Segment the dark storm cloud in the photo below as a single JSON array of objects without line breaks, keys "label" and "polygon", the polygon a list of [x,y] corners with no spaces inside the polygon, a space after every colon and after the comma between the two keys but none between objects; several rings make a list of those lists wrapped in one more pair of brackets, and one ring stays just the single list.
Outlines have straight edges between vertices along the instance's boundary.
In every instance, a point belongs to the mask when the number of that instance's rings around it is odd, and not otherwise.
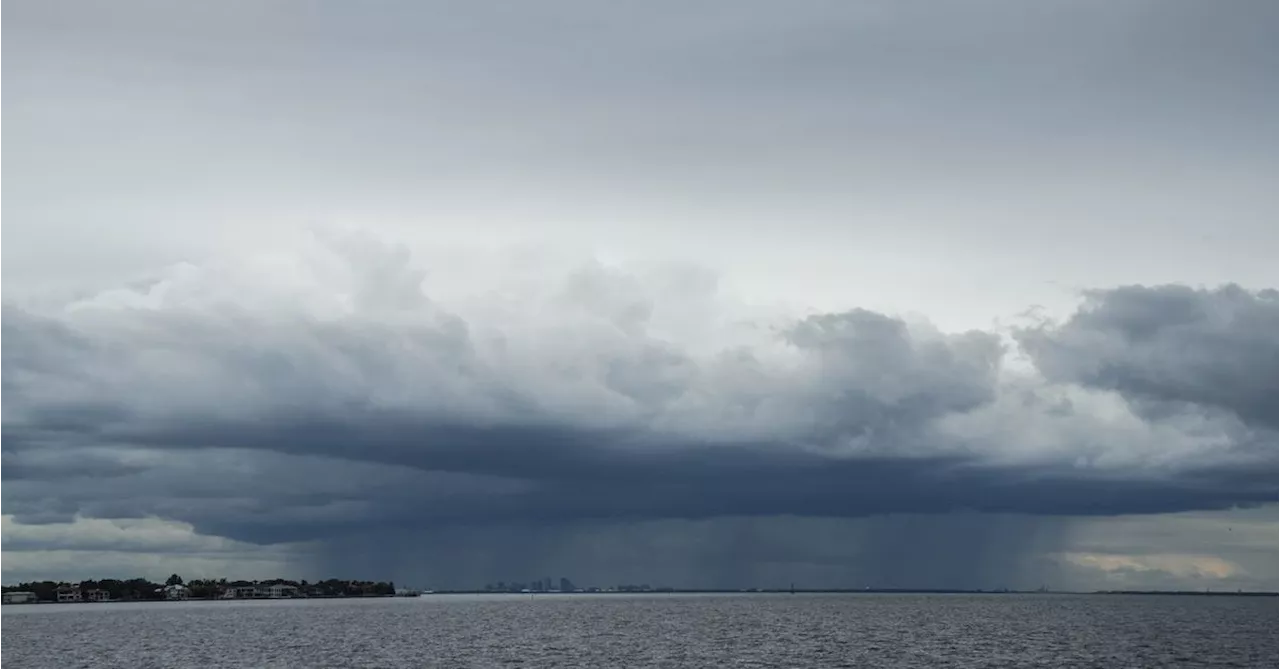
[{"label": "dark storm cloud", "polygon": [[525,579],[568,574],[581,584],[645,583],[683,587],[812,587],[955,587],[956,582],[989,588],[1025,584],[1036,588],[1042,583],[1023,574],[1026,554],[1057,549],[1058,519],[978,514],[884,516],[852,520],[784,516],[678,520],[586,522],[553,526],[510,524],[441,527],[429,532],[371,532],[354,534],[355,540],[336,542],[321,556],[320,570],[357,569],[373,573],[402,574],[409,582],[483,584],[503,577]]},{"label": "dark storm cloud", "polygon": [[67,449],[60,449],[56,447],[47,449],[31,448],[25,449],[7,448],[0,457],[0,476],[6,481],[26,480],[66,484],[71,480],[85,478],[118,477],[141,473],[148,469],[147,465],[122,462],[111,454],[85,450],[72,451]]},{"label": "dark storm cloud", "polygon": [[[1275,479],[1254,469],[1239,468],[1152,480],[1109,480],[1015,469],[949,469],[950,462],[915,463],[868,461],[835,465],[818,460],[806,465],[763,462],[756,466],[741,464],[695,468],[679,458],[650,464],[671,467],[661,473],[630,473],[623,477],[569,480],[534,480],[531,490],[501,494],[456,494],[432,499],[387,499],[375,490],[365,495],[369,513],[345,514],[338,508],[309,517],[297,512],[296,500],[267,498],[253,518],[194,509],[185,517],[203,531],[260,543],[326,538],[336,532],[429,530],[470,525],[516,524],[549,527],[584,521],[640,521],[652,519],[702,519],[745,516],[859,517],[896,513],[944,513],[961,509],[978,512],[1086,516],[1228,508],[1269,502],[1275,498]],[[687,466],[684,473],[670,473]]]},{"label": "dark storm cloud", "polygon": [[1089,293],[1087,304],[1063,324],[1019,331],[1018,341],[1049,379],[1116,391],[1138,403],[1172,404],[1183,407],[1218,409],[1232,413],[1247,423],[1274,430],[1280,417],[1277,412],[1280,401],[1276,371],[1280,363],[1280,338],[1276,331],[1280,312],[1275,289],[1253,292],[1231,285],[1211,290],[1172,285],[1153,287],[1133,286]]},{"label": "dark storm cloud", "polygon": [[[1167,415],[1140,410],[1139,431],[1112,431],[1089,419],[1087,408],[1009,399],[1022,391],[1001,381],[1002,344],[991,332],[950,333],[865,310],[808,316],[736,345],[707,350],[658,336],[663,298],[640,280],[573,272],[552,299],[487,321],[448,312],[416,288],[422,279],[395,248],[339,242],[334,254],[347,268],[342,315],[307,315],[259,288],[260,305],[206,299],[227,277],[217,272],[173,276],[132,296],[150,306],[122,306],[103,297],[46,314],[7,305],[3,322],[5,510],[20,521],[156,516],[193,523],[198,531],[259,543],[322,540],[354,532],[516,525],[550,528],[568,524],[779,516],[849,518],[899,513],[979,512],[1082,516],[1229,508],[1274,500],[1275,433],[1264,408],[1275,399],[1275,333],[1276,293],[1160,287],[1098,291],[1065,323],[1020,332],[1018,339],[1048,378],[1184,407]],[[1045,431],[1063,430],[1054,451],[1036,446]],[[985,429],[960,433],[947,421],[968,418]],[[1134,437],[1165,445],[1168,455],[1144,449]],[[1194,427],[1179,422],[1189,409],[1205,414]]]}]

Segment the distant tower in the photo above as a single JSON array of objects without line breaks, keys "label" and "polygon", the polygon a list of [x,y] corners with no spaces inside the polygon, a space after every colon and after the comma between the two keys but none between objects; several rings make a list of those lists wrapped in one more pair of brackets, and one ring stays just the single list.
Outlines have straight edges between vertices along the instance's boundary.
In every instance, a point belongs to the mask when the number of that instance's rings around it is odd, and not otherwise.
[{"label": "distant tower", "polygon": [[574,585],[569,579],[565,577],[560,577],[560,590],[563,592],[574,592]]}]

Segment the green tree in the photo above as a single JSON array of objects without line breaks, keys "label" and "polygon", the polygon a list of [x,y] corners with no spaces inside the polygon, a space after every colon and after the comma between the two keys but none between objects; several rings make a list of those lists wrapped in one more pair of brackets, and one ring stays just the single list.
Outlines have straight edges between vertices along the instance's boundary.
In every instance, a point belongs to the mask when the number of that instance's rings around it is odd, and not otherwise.
[{"label": "green tree", "polygon": [[182,577],[175,573],[168,578],[165,583],[166,586],[179,585],[183,585],[184,581]]}]

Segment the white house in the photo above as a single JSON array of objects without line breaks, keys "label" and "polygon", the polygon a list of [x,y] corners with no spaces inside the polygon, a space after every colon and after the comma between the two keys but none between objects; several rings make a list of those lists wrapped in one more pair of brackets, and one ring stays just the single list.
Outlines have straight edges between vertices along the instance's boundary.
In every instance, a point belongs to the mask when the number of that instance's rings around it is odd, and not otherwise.
[{"label": "white house", "polygon": [[228,586],[220,596],[224,599],[269,599],[292,598],[300,596],[299,588],[286,584],[275,584],[271,585],[259,584],[257,585]]},{"label": "white house", "polygon": [[298,588],[294,586],[286,584],[274,584],[260,591],[265,592],[264,596],[270,598],[289,598],[296,597],[298,593]]},{"label": "white house", "polygon": [[250,585],[245,586],[228,586],[220,597],[227,599],[250,598],[254,598],[257,593],[257,587]]},{"label": "white house", "polygon": [[102,589],[92,589],[84,592],[84,596],[85,600],[93,602],[103,602],[110,601],[110,592]]},{"label": "white house", "polygon": [[82,593],[78,586],[65,586],[57,588],[57,601],[61,603],[75,602],[79,602],[83,601]]},{"label": "white house", "polygon": [[188,598],[188,589],[183,585],[167,585],[164,589],[165,598],[169,600],[184,600]]},{"label": "white house", "polygon": [[34,592],[24,591],[14,591],[3,593],[1,600],[3,604],[33,603],[37,601],[37,596]]}]

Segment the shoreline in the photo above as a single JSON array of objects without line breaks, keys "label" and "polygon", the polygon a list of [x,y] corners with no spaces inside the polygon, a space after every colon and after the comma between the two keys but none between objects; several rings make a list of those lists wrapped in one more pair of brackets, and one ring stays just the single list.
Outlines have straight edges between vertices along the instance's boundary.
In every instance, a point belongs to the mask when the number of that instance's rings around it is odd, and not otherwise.
[{"label": "shoreline", "polygon": [[1220,591],[1014,591],[877,589],[820,589],[734,590],[712,589],[666,589],[658,591],[524,592],[472,590],[439,590],[412,596],[393,595],[282,597],[276,598],[225,598],[143,599],[68,602],[44,601],[3,603],[2,606],[71,605],[134,603],[229,602],[267,602],[323,600],[415,599],[435,596],[470,595],[547,597],[634,595],[687,595],[694,594],[717,595],[810,595],[821,594],[844,595],[868,594],[931,595],[1059,595],[1086,596],[1186,596],[1209,597],[1279,597],[1280,593],[1256,591],[1231,592]]}]

